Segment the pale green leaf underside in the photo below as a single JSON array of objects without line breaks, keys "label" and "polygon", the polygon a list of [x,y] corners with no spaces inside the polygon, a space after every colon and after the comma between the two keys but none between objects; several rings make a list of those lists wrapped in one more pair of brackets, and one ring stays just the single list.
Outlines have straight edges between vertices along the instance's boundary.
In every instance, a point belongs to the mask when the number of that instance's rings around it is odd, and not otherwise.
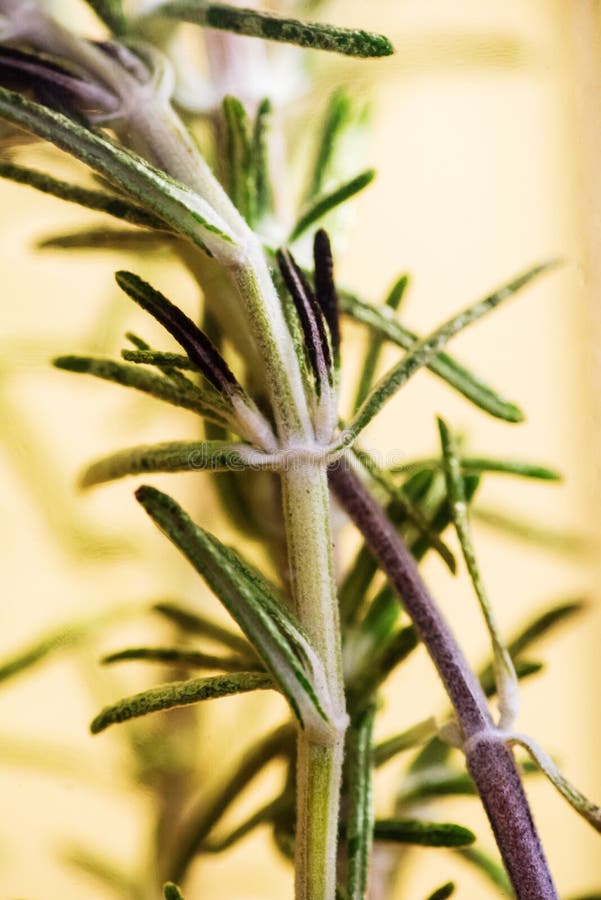
[{"label": "pale green leaf underside", "polygon": [[466,308],[443,324],[429,335],[412,346],[403,359],[386,374],[381,379],[359,409],[357,413],[346,426],[343,444],[350,443],[371,421],[382,409],[390,398],[421,368],[430,364],[453,337],[488,314],[504,302],[512,297],[536,277],[549,269],[554,263],[546,263],[530,269],[491,295]]},{"label": "pale green leaf underside", "polygon": [[80,480],[80,486],[86,488],[128,476],[153,472],[209,471],[215,472],[232,471],[240,471],[245,468],[245,464],[237,449],[243,445],[217,441],[201,442],[175,441],[152,445],[144,445],[120,451],[98,460],[85,470]]},{"label": "pale green leaf underside", "polygon": [[273,596],[269,587],[256,571],[251,571],[237,554],[194,523],[174,500],[153,488],[143,487],[136,492],[136,497],[150,516],[204,578],[249,639],[286,696],[302,725],[322,731],[329,719],[323,709],[328,705],[328,697],[321,665],[299,626],[279,601]]},{"label": "pale green leaf underside", "polygon": [[178,0],[157,4],[148,15],[170,18],[212,28],[230,31],[241,35],[294,44],[302,47],[335,52],[358,57],[381,57],[391,55],[394,51],[388,39],[382,35],[317,23],[308,23],[253,9],[236,7],[229,4],[202,0]]},{"label": "pale green leaf underside", "polygon": [[208,700],[256,690],[273,689],[275,686],[271,677],[264,673],[242,672],[163,684],[133,695],[103,709],[91,724],[90,729],[93,734],[99,733],[111,725],[123,722],[155,712],[167,710]]},{"label": "pale green leaf underside", "polygon": [[133,153],[117,145],[105,137],[89,130],[65,116],[0,87],[0,116],[54,144],[118,185],[175,230],[209,252],[207,245],[210,236],[232,246],[233,239],[224,223],[216,224],[217,216],[204,200],[196,194],[167,176]]}]

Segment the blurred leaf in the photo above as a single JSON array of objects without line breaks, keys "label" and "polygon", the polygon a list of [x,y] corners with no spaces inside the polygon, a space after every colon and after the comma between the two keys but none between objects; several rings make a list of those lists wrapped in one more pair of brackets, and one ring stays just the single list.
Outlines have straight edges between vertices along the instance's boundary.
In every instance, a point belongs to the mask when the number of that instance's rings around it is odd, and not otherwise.
[{"label": "blurred leaf", "polygon": [[[466,474],[481,475],[487,473],[508,474],[531,479],[549,481],[559,481],[563,478],[560,473],[543,465],[516,460],[510,460],[493,458],[464,456],[460,456],[462,471]],[[409,474],[416,470],[421,470],[425,468],[440,468],[442,464],[441,458],[425,458],[420,459],[394,466],[389,471],[394,474],[400,473]]]},{"label": "blurred leaf", "polygon": [[504,868],[498,861],[477,847],[470,847],[456,851],[459,855],[483,874],[485,878],[501,891],[503,895],[510,897],[514,897],[514,893]]},{"label": "blurred leaf", "polygon": [[438,731],[435,719],[431,717],[376,745],[373,756],[375,766],[379,767],[385,764],[397,755],[430,739]]},{"label": "blurred leaf", "polygon": [[561,528],[526,519],[516,514],[478,505],[473,511],[473,516],[482,524],[541,549],[552,553],[566,555],[589,555],[596,551],[596,546],[590,538],[584,535],[570,532]]},{"label": "blurred leaf", "polygon": [[142,206],[138,206],[121,197],[75,185],[62,181],[44,173],[5,161],[0,161],[0,177],[19,183],[28,185],[39,191],[92,210],[107,214],[143,228],[165,230],[165,224],[161,219],[145,210]]},{"label": "blurred leaf", "polygon": [[171,882],[169,882],[164,885],[163,891],[164,893],[164,900],[185,900],[178,886]]},{"label": "blurred leaf", "polygon": [[475,835],[468,829],[462,826],[451,823],[428,822],[420,820],[404,819],[389,819],[387,820],[376,820],[374,828],[374,840],[379,841],[384,841],[434,847],[459,847],[471,844],[476,840]]},{"label": "blurred leaf", "polygon": [[347,800],[348,808],[346,834],[347,858],[347,890],[348,900],[365,900],[368,882],[368,872],[373,838],[374,820],[372,744],[375,707],[370,705],[351,725],[347,736],[346,763],[349,783]]},{"label": "blurred leaf", "polygon": [[225,151],[226,181],[230,198],[247,222],[253,225],[256,202],[252,146],[248,118],[243,105],[236,97],[226,96],[223,101],[223,117],[225,124]]},{"label": "blurred leaf", "polygon": [[317,144],[316,155],[307,192],[307,200],[311,200],[324,193],[324,188],[333,160],[336,155],[342,132],[350,122],[352,111],[352,105],[350,97],[346,89],[341,88],[331,94],[321,127]]},{"label": "blurred leaf", "polygon": [[111,251],[141,253],[149,251],[157,252],[163,249],[168,249],[177,236],[166,231],[122,229],[101,227],[99,228],[85,228],[72,232],[48,236],[37,241],[35,245],[38,250],[56,250]]},{"label": "blurred leaf", "polygon": [[176,625],[187,635],[191,633],[201,635],[219,643],[232,650],[247,657],[254,657],[255,653],[250,644],[241,636],[195,612],[175,603],[165,601],[154,605],[153,610]]},{"label": "blurred leaf", "polygon": [[101,661],[104,664],[112,664],[127,661],[147,661],[173,665],[206,669],[218,669],[226,671],[241,672],[248,671],[249,665],[249,659],[236,656],[225,657],[212,655],[193,650],[165,647],[134,647],[115,652],[104,656]]},{"label": "blurred leaf", "polygon": [[274,14],[207,0],[176,0],[153,6],[148,16],[170,18],[216,29],[231,31],[237,34],[294,44],[304,47],[335,52],[358,57],[377,57],[388,56],[394,52],[390,42],[382,35],[317,23],[307,23],[291,18],[285,18]]},{"label": "blurred leaf", "polygon": [[[357,391],[352,410],[356,412],[366,398],[374,383],[384,343],[384,337],[380,334],[374,334],[369,341],[362,370],[358,382]],[[384,305],[397,313],[405,296],[409,281],[408,275],[402,275],[391,288]]]},{"label": "blurred leaf", "polygon": [[443,885],[432,893],[428,898],[428,900],[447,900],[455,891],[455,884],[452,882],[448,882]]},{"label": "blurred leaf", "polygon": [[112,860],[108,860],[94,852],[78,845],[66,849],[62,854],[65,861],[71,866],[91,877],[101,885],[104,889],[108,888],[114,895],[125,900],[143,900],[142,892],[138,887],[136,881],[128,874],[117,868]]},{"label": "blurred leaf", "polygon": [[288,239],[290,243],[294,242],[312,226],[337,207],[344,203],[366,188],[375,178],[375,170],[367,170],[323,196],[316,197],[294,226]]},{"label": "blurred leaf", "polygon": [[93,721],[90,727],[92,734],[98,734],[109,726],[153,713],[199,702],[257,690],[273,689],[275,685],[271,677],[265,673],[255,672],[243,672],[202,678],[197,678],[184,681],[176,681],[154,687],[123,699],[103,709]]},{"label": "blurred leaf", "polygon": [[273,204],[273,192],[269,172],[268,136],[272,115],[272,108],[271,101],[267,98],[260,103],[256,114],[252,137],[251,151],[253,164],[255,208],[253,218],[260,223],[272,210]]},{"label": "blurred leaf", "polygon": [[329,696],[321,663],[299,626],[281,603],[274,598],[268,585],[256,571],[252,571],[239,556],[193,522],[175,501],[153,488],[143,487],[136,492],[136,497],[148,514],[203,577],[250,640],[285,695],[302,726],[320,733],[329,727],[328,707]]}]

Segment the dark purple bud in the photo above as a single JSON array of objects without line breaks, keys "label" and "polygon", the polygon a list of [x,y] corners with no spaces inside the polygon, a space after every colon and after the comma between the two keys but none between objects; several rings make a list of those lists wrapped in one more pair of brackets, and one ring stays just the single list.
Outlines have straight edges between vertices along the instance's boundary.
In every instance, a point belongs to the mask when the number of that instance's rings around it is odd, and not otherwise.
[{"label": "dark purple bud", "polygon": [[333,272],[334,267],[331,247],[328,235],[325,230],[321,229],[315,233],[314,245],[315,289],[317,300],[321,308],[329,329],[334,359],[338,362],[340,345],[339,307]]}]

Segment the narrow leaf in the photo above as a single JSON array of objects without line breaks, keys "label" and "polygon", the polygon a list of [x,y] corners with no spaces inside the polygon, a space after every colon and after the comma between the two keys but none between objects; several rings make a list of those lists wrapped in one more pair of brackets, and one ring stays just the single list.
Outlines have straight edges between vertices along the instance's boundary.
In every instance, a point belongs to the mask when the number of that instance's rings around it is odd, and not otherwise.
[{"label": "narrow leaf", "polygon": [[508,645],[509,652],[515,657],[539,641],[545,638],[558,627],[574,616],[580,614],[586,607],[585,600],[574,600],[551,607],[535,617],[521,629]]},{"label": "narrow leaf", "polygon": [[375,707],[371,706],[360,715],[357,721],[351,724],[347,741],[347,765],[349,774],[348,811],[346,838],[348,855],[347,870],[347,890],[348,900],[365,900],[367,888],[369,863],[373,838],[374,820],[372,744]]},{"label": "narrow leaf", "polygon": [[470,830],[462,826],[451,823],[438,823],[407,819],[403,820],[391,819],[387,820],[376,820],[374,830],[374,837],[376,841],[382,841],[434,847],[460,847],[472,844],[476,838]]},{"label": "narrow leaf", "polygon": [[[447,354],[441,353],[428,364],[428,368],[474,404],[491,415],[509,422],[521,422],[524,418],[523,412],[513,403],[506,400],[473,373]],[[420,340],[416,334],[403,326],[396,320],[392,311],[385,307],[376,307],[361,300],[355,295],[347,291],[339,291],[341,311],[403,349],[409,350]]]},{"label": "narrow leaf", "polygon": [[188,356],[172,352],[159,351],[147,349],[135,350],[126,350],[122,351],[121,356],[126,361],[144,365],[154,365],[162,369],[171,368],[196,372],[200,371],[197,365],[190,360]]},{"label": "narrow leaf", "polygon": [[128,365],[107,359],[71,355],[57,358],[53,363],[57,368],[72,372],[86,374],[138,390],[171,404],[194,412],[228,427],[233,427],[229,422],[229,411],[217,393],[210,394],[192,385],[185,389],[165,378],[135,365]]},{"label": "narrow leaf", "polygon": [[344,129],[350,122],[352,106],[348,92],[344,89],[333,91],[326,110],[317,145],[315,158],[307,192],[307,199],[311,200],[324,193],[324,186],[339,144],[340,137]]},{"label": "narrow leaf", "polygon": [[163,684],[123,699],[117,703],[106,707],[92,722],[90,728],[92,734],[97,734],[114,724],[123,722],[155,712],[167,710],[208,700],[256,690],[274,689],[273,679],[264,673],[242,672]]},{"label": "narrow leaf", "polygon": [[195,612],[185,608],[178,604],[165,601],[154,605],[153,610],[172,623],[178,626],[186,635],[190,633],[206,637],[248,658],[255,655],[253,649],[243,637]]},{"label": "narrow leaf", "polygon": [[458,855],[468,862],[474,867],[491,883],[502,892],[503,895],[509,897],[515,897],[508,877],[503,866],[494,858],[483,851],[476,847],[470,847],[456,851]]},{"label": "narrow leaf", "polygon": [[150,487],[141,487],[136,493],[136,497],[149,515],[205,579],[249,639],[288,699],[302,725],[320,735],[329,728],[328,714],[329,696],[321,663],[297,624],[279,601],[274,598],[268,585],[255,571],[251,571],[238,555],[191,521],[185,512],[169,497]]},{"label": "narrow leaf", "polygon": [[253,131],[251,148],[254,178],[254,193],[255,207],[253,219],[259,223],[272,211],[273,203],[273,192],[269,172],[268,135],[271,122],[272,112],[271,102],[267,97],[258,106]]},{"label": "narrow leaf", "polygon": [[[356,412],[366,398],[373,385],[385,340],[382,335],[376,334],[369,341],[362,370],[359,379],[353,409]],[[385,306],[397,313],[404,298],[409,282],[408,275],[403,275],[394,284],[385,301]]]},{"label": "narrow leaf", "polygon": [[183,894],[181,892],[178,886],[171,882],[169,882],[164,885],[163,890],[164,896],[164,900],[184,900]]},{"label": "narrow leaf", "polygon": [[91,465],[84,471],[79,481],[80,487],[87,488],[128,476],[154,472],[209,471],[216,472],[233,470],[239,472],[247,467],[238,450],[246,445],[222,442],[186,442],[168,442],[152,445],[144,445],[120,451],[102,458]]},{"label": "narrow leaf", "polygon": [[228,396],[233,392],[237,393],[240,389],[235,377],[217,349],[191,318],[170,301],[165,296],[135,274],[120,270],[115,276],[118,285],[131,299],[148,312],[168,331],[183,348],[192,362],[198,367],[217,391]]},{"label": "narrow leaf", "polygon": [[149,15],[170,18],[216,29],[221,29],[248,36],[294,44],[303,47],[340,53],[347,55],[363,57],[381,57],[391,55],[394,51],[388,39],[382,35],[317,23],[308,23],[253,9],[236,7],[226,3],[212,2],[204,0],[176,0],[173,2],[166,2],[152,8]]},{"label": "narrow leaf", "polygon": [[100,191],[86,188],[68,183],[41,172],[6,161],[0,161],[0,177],[22,184],[28,185],[39,191],[92,210],[104,213],[132,224],[145,228],[165,230],[165,224],[161,219],[121,197],[116,196]]},{"label": "narrow leaf", "polygon": [[175,238],[175,235],[164,230],[156,231],[110,228],[87,228],[68,233],[57,234],[38,240],[35,245],[37,249],[99,251],[105,250],[136,253],[166,250]]},{"label": "narrow leaf", "polygon": [[385,764],[399,754],[428,740],[437,733],[437,727],[435,719],[431,717],[420,722],[408,729],[378,744],[374,749],[374,766],[379,767]]},{"label": "narrow leaf", "polygon": [[218,254],[223,261],[239,259],[232,231],[206,201],[193,191],[180,184],[136,155],[97,133],[90,131],[61,114],[28,100],[16,93],[0,88],[0,116],[52,143],[83,162],[121,188],[182,235],[205,250],[209,255]]},{"label": "narrow leaf", "polygon": [[456,443],[446,423],[439,417],[438,424],[443,454],[445,475],[450,508],[453,520],[468,572],[470,577],[490,636],[493,653],[493,664],[500,714],[499,728],[511,727],[519,711],[519,695],[518,680],[511,656],[500,634],[490,602],[477,562],[470,529],[464,479],[456,448]]},{"label": "narrow leaf", "polygon": [[601,833],[601,807],[591,801],[580,792],[575,786],[570,783],[560,771],[549,755],[544,752],[529,736],[510,732],[509,739],[512,743],[517,744],[526,749],[536,764],[554,786],[560,794],[572,807],[582,817],[597,831]]},{"label": "narrow leaf", "polygon": [[104,664],[112,664],[127,661],[145,661],[203,669],[214,669],[232,672],[243,672],[249,669],[249,658],[234,656],[226,657],[212,655],[192,650],[167,647],[137,647],[115,652],[105,656],[100,660]]},{"label": "narrow leaf", "polygon": [[313,252],[314,260],[314,271],[315,293],[317,301],[321,309],[329,330],[333,358],[336,369],[340,368],[340,347],[341,341],[339,315],[338,298],[334,276],[334,264],[332,250],[328,235],[325,230],[321,229],[315,233]]},{"label": "narrow leaf", "polygon": [[223,838],[205,844],[202,849],[206,852],[215,853],[221,853],[233,846],[259,826],[267,822],[271,822],[283,812],[288,812],[290,805],[288,797],[284,795],[278,797],[263,806]]},{"label": "narrow leaf", "polygon": [[227,178],[228,192],[234,204],[249,224],[253,224],[256,201],[251,138],[247,114],[241,102],[236,97],[228,96],[223,99],[223,116],[225,124],[225,157],[227,168]]},{"label": "narrow leaf", "polygon": [[455,891],[455,884],[452,882],[447,882],[432,893],[428,898],[428,900],[447,900]]},{"label": "narrow leaf", "polygon": [[[563,478],[560,473],[548,467],[539,464],[516,460],[466,456],[461,455],[461,468],[464,473],[479,475],[491,473],[500,474],[508,474],[529,479],[549,481],[559,481]],[[433,457],[415,460],[391,467],[389,471],[393,474],[401,473],[408,474],[424,469],[434,469],[442,467],[440,458]]]},{"label": "narrow leaf", "polygon": [[293,228],[288,239],[290,243],[295,241],[313,225],[322,219],[334,209],[364,190],[375,178],[375,170],[367,170],[323,196],[316,198],[311,205],[303,214]]},{"label": "narrow leaf", "polygon": [[476,322],[513,296],[537,276],[550,269],[553,263],[547,263],[535,267],[527,271],[488,297],[468,307],[444,323],[427,337],[421,340],[408,351],[404,358],[385,375],[366,399],[354,417],[346,426],[343,444],[350,444],[381,410],[389,399],[404,385],[415,372],[432,361],[455,335]]}]

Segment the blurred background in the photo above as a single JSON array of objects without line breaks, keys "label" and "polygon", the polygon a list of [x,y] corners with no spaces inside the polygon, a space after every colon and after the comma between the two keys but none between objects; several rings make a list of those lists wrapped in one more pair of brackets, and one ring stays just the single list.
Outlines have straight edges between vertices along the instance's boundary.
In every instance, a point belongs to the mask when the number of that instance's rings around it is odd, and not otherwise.
[{"label": "blurred background", "polygon": [[[588,611],[547,644],[545,672],[525,685],[519,726],[545,747],[586,794],[601,800],[597,745],[601,735],[599,574],[599,321],[601,270],[596,245],[600,223],[601,52],[598,4],[589,0],[377,0],[369,4],[346,0],[315,11],[330,21],[386,32],[397,52],[390,60],[362,63],[312,57],[321,88],[298,93],[286,115],[292,136],[291,171],[296,172],[310,148],[306,119],[323,113],[327,87],[346,85],[357,98],[371,102],[370,124],[358,153],[379,172],[374,184],[354,202],[337,261],[339,281],[378,303],[402,270],[413,278],[404,320],[421,333],[539,260],[560,257],[563,265],[453,344],[453,352],[527,411],[527,423],[510,426],[484,416],[426,373],[418,375],[370,430],[369,443],[399,460],[437,451],[435,415],[442,412],[475,451],[538,460],[561,470],[565,480],[555,487],[489,478],[480,500],[483,516],[476,529],[477,552],[504,633],[552,601],[586,597]],[[124,673],[97,667],[98,657],[108,650],[155,639],[155,622],[134,612],[164,597],[200,598],[217,617],[220,609],[132,501],[132,479],[81,496],[74,485],[84,463],[121,446],[195,435],[194,420],[114,388],[52,370],[48,361],[58,353],[116,351],[122,331],[141,322],[111,280],[115,268],[132,268],[161,286],[191,312],[197,303],[192,283],[167,254],[66,253],[34,250],[36,240],[98,219],[17,185],[0,184],[0,208],[3,303],[0,364],[1,650],[2,658],[63,623],[121,610],[120,622],[0,689],[0,899],[108,898],[113,895],[83,871],[88,850],[131,872],[149,835],[151,792],[130,745],[116,732],[90,738],[87,724],[102,704],[148,684],[147,670],[135,666]],[[591,892],[601,884],[600,838],[538,777],[528,789],[562,898]],[[271,900],[292,896],[291,874],[261,829],[233,852],[195,867],[186,897],[226,900]],[[239,734],[267,728],[283,715],[279,700],[264,697],[223,700],[204,711],[203,736],[192,749],[209,782],[236,762]],[[445,706],[441,689],[422,650],[387,687],[378,736],[384,737]],[[487,640],[469,585],[462,576],[452,580],[435,558],[425,565],[425,575],[471,659],[482,660]],[[432,888],[432,872],[458,880],[458,898],[497,896],[488,885],[442,850],[411,855],[399,898],[419,898]],[[209,523],[219,516],[207,475],[153,477]],[[475,828],[493,846],[476,802],[445,803],[444,816]],[[28,161],[70,176],[72,164],[47,148],[28,149]],[[72,25],[76,9],[85,30],[97,27],[74,0],[54,4]],[[378,785],[378,801],[385,809],[399,772],[393,766]],[[529,533],[526,540],[489,523],[493,515]],[[268,769],[257,790],[282,776],[276,765]],[[351,397],[356,369],[350,365],[343,390]],[[351,328],[344,337],[360,351],[361,332]],[[286,50],[293,67],[301,54]],[[225,522],[214,529],[227,538]]]}]

